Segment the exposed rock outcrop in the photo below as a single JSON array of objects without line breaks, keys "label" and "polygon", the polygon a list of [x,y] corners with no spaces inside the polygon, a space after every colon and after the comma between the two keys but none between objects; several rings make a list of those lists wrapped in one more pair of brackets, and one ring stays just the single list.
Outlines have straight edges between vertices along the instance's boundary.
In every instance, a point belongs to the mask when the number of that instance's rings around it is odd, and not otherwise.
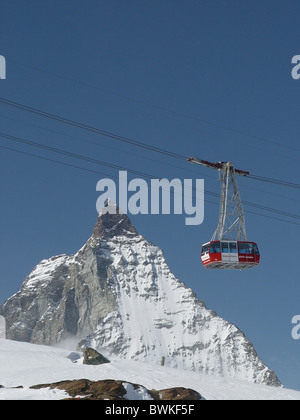
[{"label": "exposed rock outcrop", "polygon": [[107,363],[110,363],[110,361],[101,354],[92,348],[86,347],[83,351],[83,364],[92,365],[99,365]]},{"label": "exposed rock outcrop", "polygon": [[126,382],[118,380],[108,380],[92,381],[85,379],[81,379],[79,380],[70,380],[58,382],[50,384],[43,384],[31,386],[30,389],[39,389],[43,388],[58,389],[66,391],[69,395],[71,399],[105,400],[177,400],[203,400],[204,398],[196,391],[186,388],[181,388],[181,387],[162,390],[149,390],[141,385]]}]

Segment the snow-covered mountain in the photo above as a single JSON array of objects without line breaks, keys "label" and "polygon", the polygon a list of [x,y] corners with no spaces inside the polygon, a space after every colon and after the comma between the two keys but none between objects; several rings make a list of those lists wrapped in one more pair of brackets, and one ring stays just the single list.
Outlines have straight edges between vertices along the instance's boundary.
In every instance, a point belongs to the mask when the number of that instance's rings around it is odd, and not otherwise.
[{"label": "snow-covered mountain", "polygon": [[143,361],[159,364],[164,356],[166,366],[190,370],[276,386],[280,385],[278,378],[260,359],[251,343],[237,327],[217,316],[215,312],[208,310],[189,288],[172,274],[165,260],[161,249],[149,242],[137,232],[126,215],[120,214],[117,209],[116,214],[109,214],[105,210],[99,214],[92,236],[76,254],[71,256],[62,255],[41,261],[24,281],[19,292],[6,301],[0,308],[0,314],[6,318],[7,339],[53,345],[69,338],[73,338],[99,350],[108,357],[116,356],[120,358]]}]

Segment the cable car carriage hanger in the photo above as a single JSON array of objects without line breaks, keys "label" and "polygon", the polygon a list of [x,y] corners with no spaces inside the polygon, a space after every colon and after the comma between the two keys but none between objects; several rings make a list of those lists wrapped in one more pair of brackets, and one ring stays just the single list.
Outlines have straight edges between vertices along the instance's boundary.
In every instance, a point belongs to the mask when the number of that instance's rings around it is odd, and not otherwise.
[{"label": "cable car carriage hanger", "polygon": [[240,270],[257,266],[260,261],[260,255],[257,244],[247,240],[246,232],[245,217],[236,177],[236,175],[243,176],[249,175],[249,172],[244,171],[234,168],[233,162],[221,162],[213,163],[193,157],[189,157],[187,161],[218,170],[220,174],[221,188],[219,215],[219,221],[216,229],[210,241],[202,245],[201,258],[204,267],[208,269],[236,269]]}]

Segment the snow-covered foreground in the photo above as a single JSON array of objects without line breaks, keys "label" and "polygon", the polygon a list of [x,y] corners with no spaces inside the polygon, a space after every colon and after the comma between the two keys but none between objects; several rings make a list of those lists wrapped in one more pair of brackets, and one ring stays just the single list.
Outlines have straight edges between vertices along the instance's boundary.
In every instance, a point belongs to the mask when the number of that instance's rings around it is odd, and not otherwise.
[{"label": "snow-covered foreground", "polygon": [[[90,366],[72,362],[68,357],[72,351],[57,348],[0,339],[0,384],[5,388],[0,388],[0,400],[11,399],[61,399],[67,397],[64,391],[47,389],[31,390],[28,386],[44,383],[49,383],[71,379],[88,379],[92,380],[113,379],[140,384],[149,389],[157,390],[179,386],[195,389],[208,400],[216,400],[249,399],[256,400],[260,399],[267,400],[300,400],[300,392],[286,389],[261,385],[214,376],[206,375],[139,362],[120,360],[113,360],[112,363],[98,366]],[[17,389],[8,389],[20,385],[24,387]]]}]

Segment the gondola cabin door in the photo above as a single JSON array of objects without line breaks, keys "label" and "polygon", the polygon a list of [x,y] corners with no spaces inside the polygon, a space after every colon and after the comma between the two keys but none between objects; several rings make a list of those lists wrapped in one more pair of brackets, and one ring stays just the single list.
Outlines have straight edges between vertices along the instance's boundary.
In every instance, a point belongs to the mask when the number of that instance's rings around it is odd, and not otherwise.
[{"label": "gondola cabin door", "polygon": [[228,241],[222,240],[221,243],[221,247],[222,261],[225,263],[238,263],[239,261],[237,245],[237,241]]}]

